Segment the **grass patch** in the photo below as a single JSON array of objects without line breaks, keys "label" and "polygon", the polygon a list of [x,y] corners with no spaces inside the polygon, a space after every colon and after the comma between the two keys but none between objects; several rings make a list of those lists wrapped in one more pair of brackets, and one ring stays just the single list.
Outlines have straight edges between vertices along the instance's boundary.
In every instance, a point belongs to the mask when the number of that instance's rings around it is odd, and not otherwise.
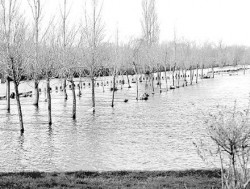
[{"label": "grass patch", "polygon": [[60,173],[56,172],[49,173],[41,172],[28,172],[6,173],[0,173],[0,188],[62,188],[124,188],[167,188],[171,189],[188,188],[198,188],[202,189],[209,188],[220,188],[220,170],[188,170],[184,171],[119,171],[97,172],[86,171],[68,172],[64,172]]}]

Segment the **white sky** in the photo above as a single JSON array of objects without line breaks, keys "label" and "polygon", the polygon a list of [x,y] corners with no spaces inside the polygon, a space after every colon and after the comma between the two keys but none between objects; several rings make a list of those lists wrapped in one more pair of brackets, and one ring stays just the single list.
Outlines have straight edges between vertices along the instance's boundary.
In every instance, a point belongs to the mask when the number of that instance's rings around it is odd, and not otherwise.
[{"label": "white sky", "polygon": [[[202,42],[207,41],[216,43],[220,40],[229,45],[234,44],[245,45],[250,46],[250,0],[156,0],[156,3],[160,28],[160,41],[173,40],[174,28],[176,28],[177,38],[181,39],[182,38],[198,42]],[[104,0],[103,12],[102,12],[107,36],[112,40],[114,36],[117,26],[119,27],[119,37],[123,42],[127,42],[132,37],[139,37],[141,34],[141,26],[140,21],[142,13],[141,0]],[[80,21],[80,17],[83,16],[83,9],[85,0],[68,0],[72,6],[70,14],[70,22],[78,24]],[[46,16],[59,13],[59,3],[63,3],[63,0],[42,0],[44,3],[44,12]],[[29,7],[25,10],[29,12]]]}]

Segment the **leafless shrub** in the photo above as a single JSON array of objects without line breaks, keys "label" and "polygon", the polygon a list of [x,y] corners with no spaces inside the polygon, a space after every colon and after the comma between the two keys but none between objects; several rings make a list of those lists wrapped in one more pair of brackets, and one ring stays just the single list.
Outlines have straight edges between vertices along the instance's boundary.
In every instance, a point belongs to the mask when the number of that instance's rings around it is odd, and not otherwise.
[{"label": "leafless shrub", "polygon": [[218,111],[209,115],[205,123],[206,123],[207,134],[210,140],[202,141],[195,143],[199,155],[204,161],[208,161],[208,156],[215,158],[220,161],[221,171],[221,176],[222,188],[229,189],[241,189],[246,188],[250,180],[250,172],[248,167],[250,158],[250,130],[249,113],[249,109],[250,101],[248,107],[244,110],[240,110],[237,106],[236,100],[233,107],[233,108],[226,107],[222,107],[218,106],[217,109]]}]

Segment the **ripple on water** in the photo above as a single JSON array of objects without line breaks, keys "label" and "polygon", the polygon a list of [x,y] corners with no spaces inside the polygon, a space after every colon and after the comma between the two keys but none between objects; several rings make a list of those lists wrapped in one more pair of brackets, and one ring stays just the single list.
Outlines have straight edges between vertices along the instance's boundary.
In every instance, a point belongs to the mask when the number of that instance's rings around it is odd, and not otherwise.
[{"label": "ripple on water", "polygon": [[[47,126],[47,108],[42,95],[40,105],[38,109],[32,106],[29,98],[22,99],[25,127],[25,133],[21,137],[18,131],[18,121],[16,109],[14,105],[10,114],[6,114],[4,102],[0,102],[0,154],[0,171],[18,171],[29,170],[52,171],[95,170],[157,170],[176,169],[205,168],[209,166],[201,161],[192,142],[198,138],[204,138],[205,134],[204,123],[204,115],[215,110],[217,105],[233,105],[235,99],[241,107],[247,104],[250,90],[250,75],[239,75],[237,76],[219,76],[214,79],[201,81],[196,85],[181,88],[159,94],[159,88],[156,88],[156,92],[153,96],[148,88],[150,96],[148,101],[135,101],[136,92],[134,84],[130,90],[125,87],[116,93],[115,107],[111,109],[111,93],[106,87],[104,94],[101,87],[97,89],[96,113],[93,115],[91,111],[91,91],[88,87],[83,90],[83,97],[77,99],[77,118],[74,122],[71,118],[72,98],[69,92],[69,100],[65,102],[62,93],[52,92],[53,101],[52,106],[53,126]],[[144,90],[144,83],[141,83],[139,89]],[[130,100],[126,103],[122,103],[125,98]],[[10,103],[15,104],[14,99]]]}]

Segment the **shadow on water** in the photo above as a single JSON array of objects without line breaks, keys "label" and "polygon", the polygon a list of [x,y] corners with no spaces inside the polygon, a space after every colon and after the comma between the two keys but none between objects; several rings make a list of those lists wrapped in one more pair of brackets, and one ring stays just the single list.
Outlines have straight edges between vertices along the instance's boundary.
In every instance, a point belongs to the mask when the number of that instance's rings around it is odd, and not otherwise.
[{"label": "shadow on water", "polygon": [[51,140],[53,133],[52,125],[48,125],[48,135],[50,140]]}]

